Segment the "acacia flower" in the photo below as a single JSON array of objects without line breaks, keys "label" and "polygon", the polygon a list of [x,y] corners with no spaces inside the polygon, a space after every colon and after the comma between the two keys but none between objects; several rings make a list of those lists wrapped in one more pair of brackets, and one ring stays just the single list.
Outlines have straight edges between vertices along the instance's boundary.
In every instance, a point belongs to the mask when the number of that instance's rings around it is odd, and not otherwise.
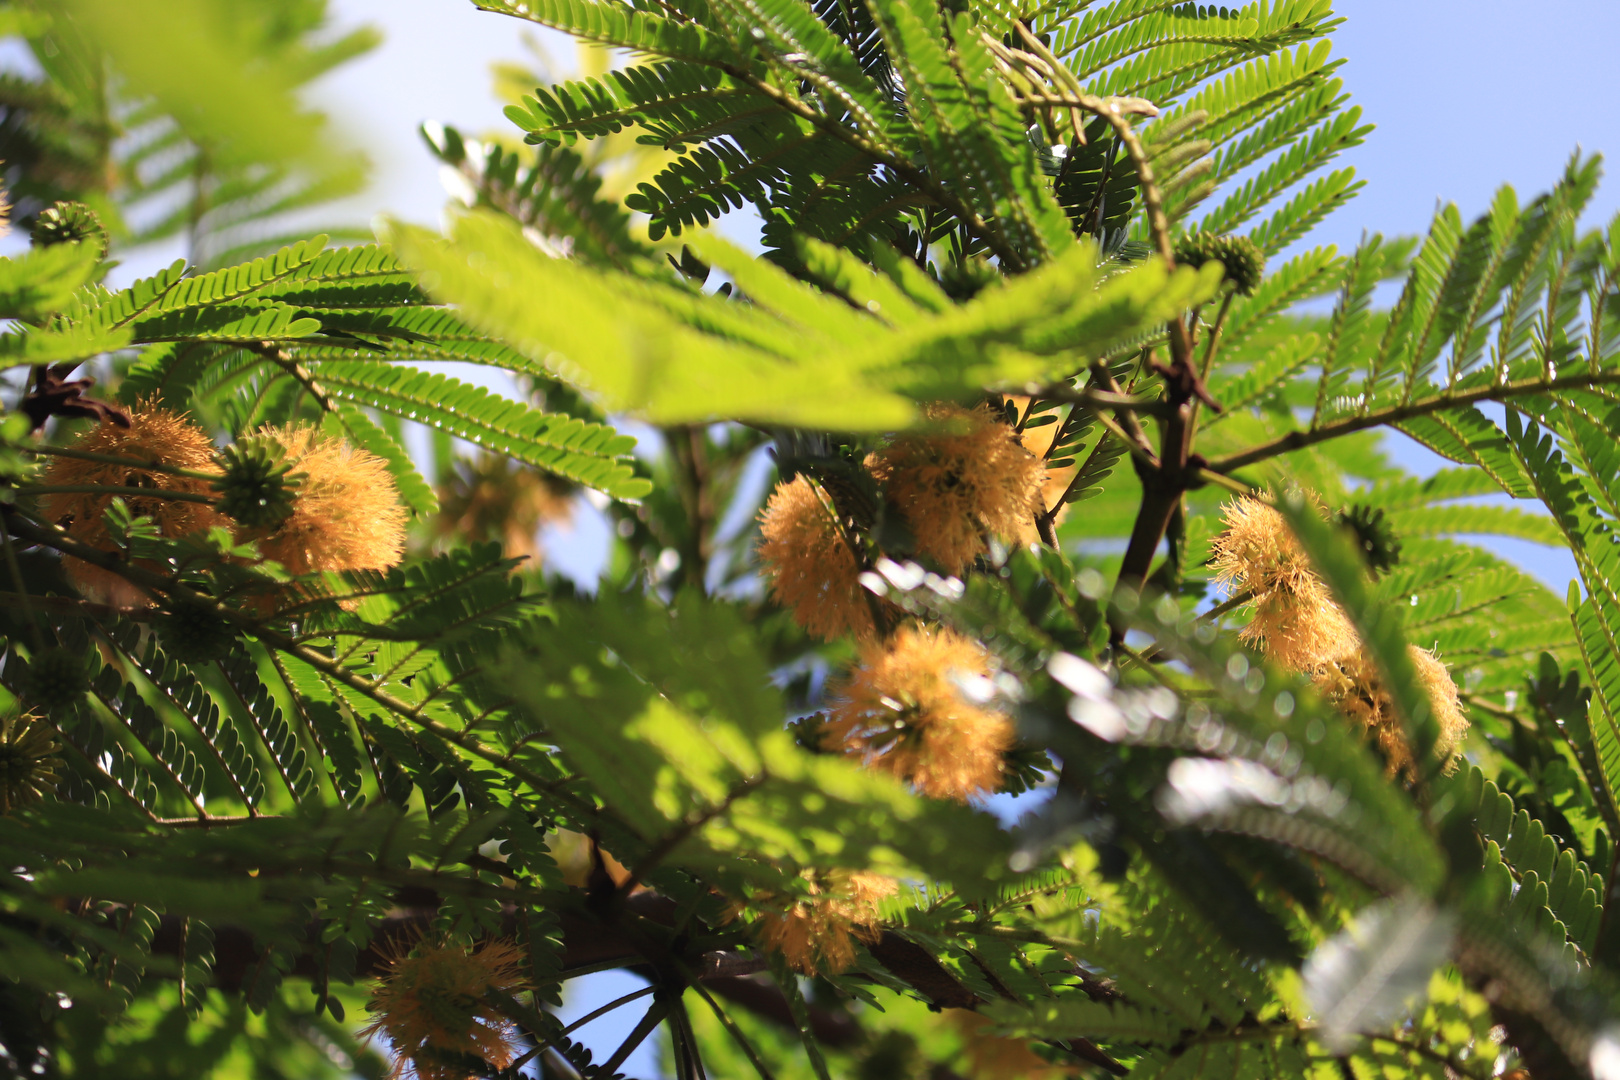
[{"label": "acacia flower", "polygon": [[508,941],[488,941],[474,952],[454,943],[420,944],[413,950],[387,959],[388,971],[374,988],[369,1008],[377,1018],[360,1033],[364,1038],[383,1032],[398,1053],[390,1078],[404,1077],[408,1064],[418,1080],[464,1080],[468,1070],[454,1059],[474,1055],[499,1068],[507,1067],[515,1057],[516,1027],[487,1000],[492,991],[510,995],[529,988],[523,976],[523,952]]},{"label": "acacia flower", "polygon": [[[41,484],[50,487],[143,488],[197,495],[211,495],[210,481],[140,467],[135,461],[201,472],[216,472],[214,443],[196,423],[178,413],[143,402],[131,411],[129,428],[105,422],[79,436],[69,449],[132,459],[130,464],[115,464],[54,455],[41,473]],[[206,503],[105,491],[48,493],[40,498],[42,515],[64,528],[77,541],[109,552],[115,547],[102,518],[114,498],[123,498],[133,514],[150,518],[162,536],[173,539],[220,523],[220,516]],[[64,570],[77,589],[93,599],[121,605],[144,604],[149,598],[120,576],[76,559],[67,559]]]},{"label": "acacia flower", "polygon": [[1030,529],[1047,473],[1042,460],[1021,445],[1017,436],[988,405],[969,410],[945,403],[928,407],[927,416],[939,429],[903,434],[870,458],[873,472],[884,484],[887,498],[899,510],[912,534],[916,551],[948,573],[959,574],[987,549],[986,534],[1017,540]]},{"label": "acacia flower", "polygon": [[833,746],[913,785],[926,796],[967,801],[970,797],[991,792],[1000,784],[1004,754],[1014,742],[1014,726],[1008,717],[971,700],[962,690],[962,680],[987,677],[992,673],[988,657],[981,645],[948,629],[907,626],[886,642],[870,642],[862,649],[861,663],[835,691],[824,738]]},{"label": "acacia flower", "polygon": [[61,748],[53,728],[35,712],[13,713],[0,719],[0,815],[41,800],[56,789],[63,765],[59,752]]},{"label": "acacia flower", "polygon": [[539,559],[542,555],[537,535],[541,527],[550,522],[566,522],[571,518],[577,485],[552,474],[520,464],[502,456],[487,453],[474,462],[458,462],[449,480],[439,488],[441,507],[434,530],[445,538],[462,537],[499,540],[507,557]]},{"label": "acacia flower", "polygon": [[[1391,775],[1414,776],[1413,761],[1403,722],[1372,660],[1363,652],[1355,651],[1310,673],[1313,681],[1326,698],[1346,716],[1363,728],[1386,762]],[[1408,645],[1408,654],[1429,700],[1431,713],[1439,729],[1434,754],[1449,764],[1470,725],[1462,713],[1457,689],[1446,667],[1433,652]]]},{"label": "acacia flower", "polygon": [[1246,496],[1227,505],[1223,514],[1227,529],[1214,540],[1212,565],[1217,581],[1234,597],[1247,594],[1254,613],[1251,622],[1240,632],[1240,639],[1268,654],[1282,666],[1302,673],[1359,648],[1356,631],[1312,566],[1281,514],[1258,499]]},{"label": "acacia flower", "polygon": [[[1048,508],[1056,507],[1053,517],[1054,526],[1062,522],[1072,505],[1068,503],[1058,505],[1079,467],[1078,462],[1056,468],[1043,468],[1041,483],[1034,508],[1035,515],[1046,512]],[[1027,426],[1018,435],[1019,443],[1044,464],[1051,456],[1055,441],[1064,424],[1059,420],[1055,422],[1036,426]],[[1021,527],[1017,535],[1018,543],[1027,544],[1040,542],[1033,514],[1027,524]],[[1020,414],[1028,409],[1033,399],[1025,396],[1009,395],[1007,399]]]},{"label": "acacia flower", "polygon": [[292,574],[344,570],[385,569],[398,563],[403,556],[407,515],[384,460],[304,424],[263,429],[260,434],[279,444],[292,473],[302,474],[290,514],[271,530],[247,530],[242,538],[258,540],[262,556],[279,562]]},{"label": "acacia flower", "polygon": [[833,506],[809,478],[801,474],[788,482],[777,485],[760,517],[762,541],[757,551],[774,600],[792,613],[796,622],[812,635],[830,642],[846,633],[868,638],[876,632],[870,603],[859,581],[860,563],[846,540]]},{"label": "acacia flower", "polygon": [[755,924],[766,947],[781,954],[791,967],[804,974],[838,973],[848,969],[855,961],[854,939],[875,940],[880,919],[876,902],[896,893],[899,885],[887,876],[868,872],[834,872],[819,880],[813,876],[809,882],[810,898],[792,899],[783,907],[773,909],[769,898],[763,902],[765,909]]}]

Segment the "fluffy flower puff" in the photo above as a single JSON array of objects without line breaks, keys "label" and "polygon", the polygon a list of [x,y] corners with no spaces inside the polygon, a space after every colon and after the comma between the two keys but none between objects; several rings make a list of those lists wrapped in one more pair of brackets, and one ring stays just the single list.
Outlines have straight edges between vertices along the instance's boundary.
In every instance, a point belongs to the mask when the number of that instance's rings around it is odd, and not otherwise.
[{"label": "fluffy flower puff", "polygon": [[259,433],[280,445],[294,475],[302,474],[291,515],[270,531],[249,531],[241,538],[258,540],[261,554],[282,564],[292,574],[344,570],[387,569],[403,558],[407,515],[384,460],[366,451],[352,448],[340,439],[321,435],[309,425],[291,425],[265,429]]},{"label": "fluffy flower puff", "polygon": [[802,475],[777,486],[760,517],[762,541],[757,551],[774,600],[792,613],[796,622],[813,636],[831,642],[847,632],[866,639],[876,633],[872,611],[859,579],[860,565],[844,536],[831,505],[809,478]]},{"label": "fluffy flower puff", "polygon": [[830,875],[824,887],[813,879],[809,883],[810,898],[791,901],[785,909],[771,910],[768,906],[755,925],[766,947],[781,954],[791,967],[803,974],[838,973],[848,969],[855,961],[854,939],[875,940],[879,915],[876,902],[897,892],[897,882],[883,875],[867,872]]},{"label": "fluffy flower puff", "polygon": [[558,477],[492,454],[482,456],[475,462],[459,462],[448,482],[439,488],[441,508],[434,530],[443,537],[468,537],[501,541],[506,557],[539,560],[542,554],[537,535],[543,524],[568,521],[572,514],[575,485]]},{"label": "fluffy flower puff", "polygon": [[988,405],[971,410],[938,403],[927,408],[927,417],[938,429],[901,435],[869,460],[874,473],[885,485],[886,498],[899,510],[912,534],[916,551],[948,573],[959,574],[987,550],[986,533],[1016,540],[1029,532],[1047,472],[1042,461],[1021,444],[1018,437]]},{"label": "fluffy flower puff", "polygon": [[[216,472],[214,443],[197,424],[180,414],[145,402],[131,411],[129,428],[105,422],[79,436],[70,449],[201,472]],[[109,552],[114,546],[102,518],[114,498],[122,497],[133,514],[149,517],[163,536],[173,539],[223,522],[207,503],[171,499],[156,495],[148,498],[116,493],[58,492],[41,497],[41,512],[80,542]],[[197,495],[211,495],[210,481],[167,473],[135,464],[114,464],[53,455],[40,480],[44,486],[146,488]],[[75,559],[65,560],[66,574],[80,592],[93,599],[119,605],[146,604],[150,599],[120,576]]]},{"label": "fluffy flower puff", "polygon": [[[1311,678],[1323,695],[1341,712],[1362,727],[1387,762],[1390,774],[1414,777],[1414,766],[1403,723],[1371,659],[1359,650],[1311,671]],[[1434,653],[1408,645],[1409,656],[1428,697],[1432,716],[1438,728],[1435,756],[1450,764],[1470,725],[1462,713],[1457,689],[1446,667]]]},{"label": "fluffy flower puff", "polygon": [[456,944],[425,944],[388,960],[388,971],[374,988],[369,1008],[377,1018],[359,1034],[368,1038],[380,1032],[386,1035],[398,1054],[390,1078],[405,1077],[408,1065],[418,1080],[464,1080],[468,1070],[454,1059],[474,1055],[496,1067],[505,1069],[515,1057],[516,1027],[485,1000],[491,990],[510,995],[527,988],[522,952],[509,941],[492,941],[471,952]]},{"label": "fluffy flower puff", "polygon": [[1291,670],[1306,672],[1355,650],[1359,644],[1355,630],[1314,569],[1281,514],[1257,498],[1243,497],[1228,505],[1223,513],[1227,529],[1214,540],[1212,565],[1218,581],[1232,597],[1247,594],[1255,615],[1241,632],[1239,637]]},{"label": "fluffy flower puff", "polygon": [[831,746],[914,785],[926,796],[966,802],[970,797],[991,792],[999,785],[1003,770],[1003,755],[1014,742],[1014,726],[1008,717],[972,701],[960,690],[960,680],[991,675],[989,660],[981,645],[950,630],[907,626],[887,642],[871,642],[863,648],[860,664],[835,691],[823,738]]},{"label": "fluffy flower puff", "polygon": [[[1034,518],[1056,504],[1063,497],[1080,466],[1077,462],[1060,468],[1044,468],[1040,487],[1031,517],[1019,530],[1017,537],[1019,544],[1032,544],[1040,542]],[[1064,425],[1060,421],[1039,426],[1027,426],[1018,435],[1019,444],[1044,463],[1051,455],[1055,440]],[[1034,399],[1026,396],[1010,395],[1006,399],[1022,415]],[[1054,526],[1063,522],[1072,504],[1058,505],[1053,520]]]}]

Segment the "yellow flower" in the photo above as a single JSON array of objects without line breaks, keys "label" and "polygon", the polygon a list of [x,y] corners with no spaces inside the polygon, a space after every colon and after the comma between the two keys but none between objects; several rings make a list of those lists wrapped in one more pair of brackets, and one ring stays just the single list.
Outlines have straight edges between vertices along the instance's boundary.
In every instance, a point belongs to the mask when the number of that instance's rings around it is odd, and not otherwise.
[{"label": "yellow flower", "polygon": [[868,638],[876,632],[869,596],[859,582],[860,564],[846,539],[830,503],[807,477],[801,475],[775,488],[760,518],[762,541],[757,551],[774,600],[792,613],[795,621],[809,633],[829,642],[846,633]]},{"label": "yellow flower", "polygon": [[1014,742],[1014,727],[1009,717],[971,701],[958,681],[992,674],[984,648],[951,630],[905,627],[889,642],[873,642],[864,647],[859,665],[836,690],[824,736],[842,751],[910,783],[927,796],[962,801],[995,790],[1003,772],[1003,755]]},{"label": "yellow flower", "polygon": [[[216,471],[214,444],[203,430],[186,416],[145,403],[132,410],[128,429],[108,421],[85,433],[71,444],[71,449],[202,472]],[[103,522],[103,514],[114,498],[123,497],[133,514],[150,517],[163,537],[176,538],[223,522],[210,504],[154,496],[149,498],[113,492],[58,492],[41,497],[41,514],[66,530],[77,541],[109,552],[115,548]],[[197,495],[212,494],[208,480],[179,476],[134,464],[114,464],[54,455],[42,473],[41,484],[53,487],[113,487],[159,489]],[[69,580],[87,597],[119,605],[147,604],[150,598],[118,575],[71,558],[64,564]]]},{"label": "yellow flower", "polygon": [[271,531],[248,530],[242,538],[258,540],[261,554],[282,564],[291,573],[371,569],[387,569],[403,558],[407,515],[384,460],[366,451],[352,448],[338,438],[321,435],[311,426],[289,425],[260,432],[280,445],[293,474],[303,474],[290,515]]},{"label": "yellow flower", "polygon": [[754,901],[766,909],[755,924],[766,947],[781,954],[791,967],[804,974],[838,973],[848,969],[855,961],[854,939],[875,941],[879,916],[876,902],[897,892],[897,882],[883,875],[866,872],[843,873],[834,871],[821,882],[814,878],[809,881],[810,898],[789,900],[783,908],[771,909],[772,899]]},{"label": "yellow flower", "polygon": [[549,522],[565,522],[571,517],[576,486],[560,477],[487,453],[474,462],[459,462],[447,483],[440,487],[441,508],[434,530],[442,537],[501,541],[506,557],[538,559],[542,555],[536,537],[541,526]]},{"label": "yellow flower", "polygon": [[[1225,508],[1226,531],[1215,540],[1213,566],[1230,595],[1249,595],[1255,617],[1239,636],[1287,668],[1308,676],[1331,704],[1363,729],[1389,765],[1390,772],[1412,776],[1412,761],[1403,724],[1373,662],[1364,652],[1358,633],[1312,566],[1279,512],[1254,498],[1244,497]],[[1439,731],[1435,755],[1450,763],[1469,725],[1461,710],[1457,690],[1444,664],[1432,653],[1409,645],[1409,656],[1426,690]]]},{"label": "yellow flower", "polygon": [[1213,541],[1215,580],[1232,596],[1249,595],[1254,617],[1239,637],[1267,654],[1283,666],[1302,673],[1354,650],[1360,645],[1355,630],[1315,571],[1280,513],[1257,498],[1243,497],[1225,507],[1226,530]]},{"label": "yellow flower", "polygon": [[418,1080],[464,1080],[468,1070],[453,1063],[456,1056],[478,1056],[496,1068],[505,1068],[515,1057],[515,1026],[486,999],[492,990],[509,996],[528,988],[523,975],[523,953],[509,941],[491,941],[472,952],[456,944],[423,944],[408,953],[391,957],[388,972],[375,987],[369,1007],[378,1017],[360,1033],[365,1038],[380,1032],[386,1035],[397,1054],[391,1078],[403,1077],[409,1064]]},{"label": "yellow flower", "polygon": [[0,815],[41,800],[55,790],[63,763],[58,752],[61,747],[51,726],[36,713],[10,714],[0,720]]},{"label": "yellow flower", "polygon": [[[1044,469],[1035,507],[1036,513],[1042,513],[1057,503],[1067,491],[1069,484],[1080,467],[1077,462],[1057,469]],[[1018,436],[1019,443],[1040,461],[1046,461],[1063,426],[1061,420],[1036,427],[1027,427]],[[1039,538],[1032,515],[1027,524],[1016,534],[1019,544],[1038,543]],[[1007,399],[1021,415],[1029,407],[1032,398],[1010,394]],[[1072,504],[1059,505],[1053,518],[1054,528],[1064,520]],[[1043,415],[1062,415],[1056,412]]]},{"label": "yellow flower", "polygon": [[874,474],[884,483],[887,499],[899,510],[912,534],[916,552],[950,574],[960,574],[987,549],[986,534],[1017,540],[1029,532],[1047,473],[1041,460],[1020,444],[1018,437],[988,405],[971,410],[937,403],[927,409],[927,418],[941,428],[934,431],[903,434],[869,460]]},{"label": "yellow flower", "polygon": [[[1362,727],[1388,765],[1389,774],[1414,777],[1413,761],[1404,725],[1371,659],[1359,650],[1319,667],[1308,674],[1321,692],[1341,712]],[[1457,689],[1445,665],[1431,652],[1409,645],[1408,654],[1429,699],[1431,713],[1439,729],[1435,756],[1448,763],[1448,769],[1470,725],[1461,710]]]}]

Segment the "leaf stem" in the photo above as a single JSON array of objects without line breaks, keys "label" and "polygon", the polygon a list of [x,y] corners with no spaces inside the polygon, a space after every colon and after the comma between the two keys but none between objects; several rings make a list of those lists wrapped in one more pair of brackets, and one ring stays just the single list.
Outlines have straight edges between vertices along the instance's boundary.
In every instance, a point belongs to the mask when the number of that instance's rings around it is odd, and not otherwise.
[{"label": "leaf stem", "polygon": [[1589,372],[1554,379],[1535,378],[1444,393],[1432,398],[1390,407],[1327,423],[1309,430],[1292,432],[1210,463],[1208,468],[1217,473],[1228,473],[1279,455],[1374,427],[1398,424],[1402,421],[1452,408],[1459,408],[1485,401],[1505,401],[1513,398],[1620,383],[1620,368],[1596,374]]}]

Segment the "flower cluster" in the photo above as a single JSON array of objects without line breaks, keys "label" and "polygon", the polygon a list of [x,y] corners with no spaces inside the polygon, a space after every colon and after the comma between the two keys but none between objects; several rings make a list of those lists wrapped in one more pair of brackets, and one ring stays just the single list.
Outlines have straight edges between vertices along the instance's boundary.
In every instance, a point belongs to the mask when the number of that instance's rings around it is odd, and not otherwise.
[{"label": "flower cluster", "polygon": [[[1044,509],[1043,486],[1051,481],[1040,452],[1032,452],[996,411],[985,404],[972,410],[939,403],[927,408],[928,429],[900,434],[865,459],[867,480],[881,489],[886,514],[905,527],[911,553],[946,573],[961,574],[987,550],[991,535],[1025,543],[1035,541],[1035,517]],[[871,602],[858,580],[867,558],[862,530],[871,527],[841,507],[835,493],[803,474],[777,485],[761,516],[760,561],[774,598],[811,634],[828,641],[849,633],[865,640],[878,633]]]},{"label": "flower cluster", "polygon": [[1043,461],[1024,447],[1017,436],[988,405],[970,411],[948,405],[933,405],[926,411],[932,430],[902,434],[870,458],[870,467],[910,529],[916,552],[948,573],[960,574],[987,550],[986,535],[1014,538],[1027,535],[1038,507],[1039,492],[1047,477]]},{"label": "flower cluster", "polygon": [[811,878],[808,885],[809,897],[774,901],[770,898],[756,898],[755,905],[763,909],[756,926],[765,946],[781,954],[791,967],[804,974],[839,973],[849,968],[855,960],[854,939],[873,940],[879,920],[877,902],[898,892],[897,882],[885,876],[867,872],[834,872],[821,878]]},{"label": "flower cluster", "polygon": [[[1316,572],[1280,513],[1257,499],[1245,497],[1227,506],[1225,513],[1226,530],[1215,540],[1212,567],[1230,595],[1245,598],[1254,615],[1239,637],[1288,668],[1308,676],[1329,702],[1364,729],[1393,772],[1411,775],[1414,765],[1399,715],[1353,625]],[[1439,732],[1436,753],[1449,762],[1469,725],[1461,710],[1457,689],[1444,664],[1433,653],[1411,646],[1410,659],[1426,691]]]},{"label": "flower cluster", "polygon": [[797,622],[811,635],[831,641],[847,633],[869,639],[876,631],[870,602],[858,579],[861,567],[836,509],[820,488],[804,475],[776,487],[762,516],[759,555],[777,602],[792,611]]},{"label": "flower cluster", "polygon": [[352,448],[340,439],[322,435],[307,424],[264,429],[260,434],[277,444],[292,471],[303,475],[291,513],[270,531],[248,531],[248,538],[260,540],[260,554],[281,563],[291,573],[390,568],[403,557],[406,513],[384,460],[368,452]]},{"label": "flower cluster", "polygon": [[[927,429],[899,434],[859,462],[850,458],[845,469],[795,475],[777,486],[761,516],[760,561],[773,596],[809,634],[830,641],[852,634],[860,644],[859,663],[831,689],[830,711],[815,733],[821,749],[843,754],[912,786],[925,796],[962,802],[998,789],[1015,733],[1011,718],[989,706],[993,662],[982,645],[949,629],[900,622],[901,611],[863,588],[860,576],[880,549],[913,556],[947,574],[962,574],[988,550],[991,537],[1027,544],[1036,540],[1035,520],[1048,504],[1042,488],[1055,483],[1044,462],[1057,429],[1019,434],[989,405],[971,409],[940,403],[927,408]],[[892,880],[860,873],[812,882],[810,896],[781,903],[755,899],[761,941],[800,971],[841,970],[854,961],[854,943],[877,924],[875,900],[895,890]]]},{"label": "flower cluster", "polygon": [[[41,512],[81,543],[106,551],[114,548],[103,514],[115,498],[123,498],[133,514],[150,518],[162,537],[175,538],[222,523],[211,504],[195,499],[211,494],[210,480],[167,472],[177,468],[196,473],[215,472],[215,446],[203,430],[180,414],[145,404],[131,411],[129,428],[106,422],[83,434],[70,449],[129,460],[126,464],[63,456],[53,457],[42,473],[41,484],[58,489],[41,497]],[[145,595],[118,575],[78,560],[67,560],[66,573],[77,589],[92,599],[126,606],[146,602]],[[131,494],[131,489],[152,490],[152,496]],[[170,493],[193,498],[172,498]]]},{"label": "flower cluster", "polygon": [[1014,741],[1014,726],[1008,717],[975,701],[967,687],[987,684],[991,672],[988,654],[979,644],[948,629],[906,626],[888,642],[868,644],[862,652],[860,665],[837,687],[823,736],[846,753],[913,785],[926,796],[962,801],[994,791],[1001,781],[1004,755]]},{"label": "flower cluster", "polygon": [[[58,455],[43,470],[41,511],[82,544],[107,551],[115,550],[103,516],[115,498],[123,498],[132,513],[149,518],[160,536],[173,539],[216,526],[234,525],[239,539],[258,541],[261,554],[295,573],[388,568],[403,557],[406,516],[387,466],[380,458],[306,426],[269,427],[253,436],[256,447],[274,449],[271,455],[227,457],[223,471],[213,442],[199,426],[181,414],[146,403],[132,410],[128,428],[106,422],[85,433],[69,448],[98,458]],[[148,597],[117,574],[78,560],[67,560],[69,580],[87,597],[125,606],[150,603]],[[220,511],[234,508],[242,511],[235,522]],[[287,472],[298,473],[296,484],[281,481]]]},{"label": "flower cluster", "polygon": [[453,943],[421,944],[412,951],[390,957],[387,972],[375,987],[369,1007],[377,1017],[360,1035],[385,1034],[397,1054],[390,1078],[400,1078],[409,1066],[417,1080],[462,1080],[469,1074],[464,1059],[475,1056],[497,1068],[506,1068],[515,1058],[516,1027],[489,1001],[492,993],[510,995],[529,988],[523,973],[523,954],[513,943],[497,940],[472,951]]},{"label": "flower cluster", "polygon": [[499,540],[507,557],[537,559],[542,555],[537,535],[541,527],[550,522],[565,523],[571,518],[576,485],[561,478],[493,454],[485,454],[475,462],[458,462],[448,481],[439,488],[441,507],[434,529],[441,536]]}]

